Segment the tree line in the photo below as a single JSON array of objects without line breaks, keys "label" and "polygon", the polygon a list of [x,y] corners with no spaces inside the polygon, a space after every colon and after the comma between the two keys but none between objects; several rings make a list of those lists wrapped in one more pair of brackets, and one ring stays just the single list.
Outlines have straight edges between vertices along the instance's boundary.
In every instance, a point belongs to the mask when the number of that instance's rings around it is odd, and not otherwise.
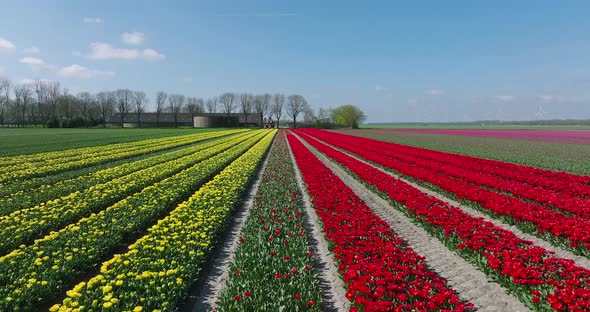
[{"label": "tree line", "polygon": [[[110,117],[115,113],[119,114],[122,122],[137,122],[141,128],[141,115],[147,112],[150,101],[145,92],[122,89],[95,93],[83,92],[73,95],[57,81],[36,80],[31,83],[14,84],[9,79],[0,79],[0,127],[16,127],[35,126],[58,127],[76,127],[105,126]],[[160,91],[155,94],[152,112],[156,114],[156,121],[159,122],[161,114],[168,113],[173,114],[175,127],[177,126],[179,113],[187,113],[194,117],[204,113],[212,114],[217,113],[230,117],[233,113],[243,113],[247,124],[248,116],[253,113],[260,114],[264,119],[273,120],[278,127],[282,117],[286,117],[293,122],[292,126],[297,126],[298,117],[302,116],[305,123],[316,126],[345,125],[353,126],[363,121],[364,117],[350,123],[348,118],[343,118],[342,107],[329,110],[320,109],[319,115],[315,114],[304,97],[296,94],[287,96],[283,94],[259,94],[227,92],[216,97],[205,99]]]}]

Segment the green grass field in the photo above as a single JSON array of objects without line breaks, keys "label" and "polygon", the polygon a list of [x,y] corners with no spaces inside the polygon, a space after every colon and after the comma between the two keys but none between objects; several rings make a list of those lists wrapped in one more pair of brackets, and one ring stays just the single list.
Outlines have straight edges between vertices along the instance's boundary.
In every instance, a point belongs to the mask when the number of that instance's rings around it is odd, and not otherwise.
[{"label": "green grass field", "polygon": [[386,123],[373,123],[361,125],[361,129],[488,129],[499,130],[503,129],[508,130],[590,130],[590,126],[576,125],[568,126],[546,125],[478,125],[470,124],[472,125],[458,124],[394,124]]},{"label": "green grass field", "polygon": [[0,128],[0,156],[10,156],[22,154],[28,154],[91,146],[135,141],[145,139],[179,135],[207,131],[212,131],[210,130],[188,128],[178,129],[156,129],[152,128],[136,129],[65,129],[28,128]]},{"label": "green grass field", "polygon": [[456,153],[509,162],[557,171],[562,171],[584,175],[590,175],[590,145],[532,141],[512,140],[489,138],[420,133],[402,132],[388,132],[366,129],[359,130],[340,130],[341,133],[349,134],[402,144],[454,153]]}]

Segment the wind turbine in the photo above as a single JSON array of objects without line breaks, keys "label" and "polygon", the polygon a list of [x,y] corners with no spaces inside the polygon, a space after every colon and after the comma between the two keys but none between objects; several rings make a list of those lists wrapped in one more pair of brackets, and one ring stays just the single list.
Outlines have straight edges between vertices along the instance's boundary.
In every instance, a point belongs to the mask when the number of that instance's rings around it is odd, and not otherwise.
[{"label": "wind turbine", "polygon": [[535,114],[538,115],[539,121],[541,121],[543,116],[543,114],[547,114],[548,112],[544,110],[541,103],[540,102],[539,107],[538,113]]}]

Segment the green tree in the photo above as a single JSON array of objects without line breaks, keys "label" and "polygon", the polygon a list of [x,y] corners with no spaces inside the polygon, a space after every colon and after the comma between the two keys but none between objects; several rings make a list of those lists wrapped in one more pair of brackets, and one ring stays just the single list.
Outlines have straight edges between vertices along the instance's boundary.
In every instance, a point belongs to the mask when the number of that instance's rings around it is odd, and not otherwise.
[{"label": "green tree", "polygon": [[331,117],[334,122],[341,125],[346,125],[352,128],[358,128],[361,123],[366,120],[366,116],[364,112],[360,110],[357,106],[353,105],[344,105],[331,110]]}]

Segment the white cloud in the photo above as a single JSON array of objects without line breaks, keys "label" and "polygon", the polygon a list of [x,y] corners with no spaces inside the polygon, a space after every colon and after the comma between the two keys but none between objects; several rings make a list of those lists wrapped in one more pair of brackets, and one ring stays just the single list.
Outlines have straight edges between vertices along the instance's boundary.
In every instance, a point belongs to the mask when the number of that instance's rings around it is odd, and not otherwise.
[{"label": "white cloud", "polygon": [[125,32],[121,34],[121,39],[123,43],[130,45],[140,45],[144,42],[145,38],[143,33],[139,32],[135,32],[127,33],[129,32]]},{"label": "white cloud", "polygon": [[38,47],[34,46],[31,46],[33,47],[23,49],[23,53],[28,54],[36,54],[40,53],[40,49]]},{"label": "white cloud", "polygon": [[514,99],[514,96],[510,95],[499,95],[495,96],[495,99],[506,102],[511,101]]},{"label": "white cloud", "polygon": [[141,53],[143,58],[147,60],[152,60],[152,61],[164,59],[165,57],[165,55],[158,52],[152,49],[144,49]]},{"label": "white cloud", "polygon": [[184,83],[192,83],[193,81],[192,77],[190,77],[186,76],[188,77],[183,77],[182,80]]},{"label": "white cloud", "polygon": [[45,73],[50,72],[54,72],[57,70],[57,66],[50,64],[45,63],[42,59],[33,57],[24,57],[19,60],[20,63],[26,64],[30,66],[32,71],[36,73],[45,72]]},{"label": "white cloud", "polygon": [[114,76],[115,72],[108,71],[92,70],[78,64],[73,64],[69,66],[59,68],[58,66],[51,64],[46,64],[43,60],[39,58],[29,57],[25,57],[21,59],[18,62],[29,65],[34,72],[46,72],[54,74],[61,77],[72,78],[92,78],[102,76]]},{"label": "white cloud", "polygon": [[125,59],[127,60],[140,59],[153,61],[165,59],[165,55],[158,52],[152,49],[146,49],[142,50],[121,48],[116,48],[109,44],[105,43],[96,42],[91,44],[91,51],[87,58],[95,60]]},{"label": "white cloud", "polygon": [[16,51],[16,46],[11,42],[3,38],[0,38],[0,52],[2,51],[13,52],[15,49]]},{"label": "white cloud", "polygon": [[21,59],[20,58],[19,62],[24,64],[33,65],[41,65],[45,63],[42,59],[31,57],[25,57]]},{"label": "white cloud", "polygon": [[426,94],[435,96],[436,95],[441,95],[445,93],[445,91],[444,90],[436,89],[429,89],[431,90],[426,90],[425,92]]},{"label": "white cloud", "polygon": [[139,57],[139,54],[137,50],[127,49],[115,48],[111,45],[106,43],[101,43],[97,42],[91,44],[91,52],[88,57],[91,59],[101,60],[114,59],[135,59]]},{"label": "white cloud", "polygon": [[551,101],[555,99],[555,96],[551,95],[541,95],[538,97],[542,100],[547,101]]},{"label": "white cloud", "polygon": [[77,64],[73,64],[62,68],[57,71],[57,75],[61,77],[72,78],[92,78],[102,76],[114,76],[115,72],[106,71],[92,70],[83,66]]},{"label": "white cloud", "polygon": [[384,91],[387,89],[381,85],[377,84],[376,86],[375,84],[375,91],[378,92]]},{"label": "white cloud", "polygon": [[104,20],[100,18],[96,17],[84,17],[83,20],[84,23],[93,24],[103,24],[104,22]]}]

